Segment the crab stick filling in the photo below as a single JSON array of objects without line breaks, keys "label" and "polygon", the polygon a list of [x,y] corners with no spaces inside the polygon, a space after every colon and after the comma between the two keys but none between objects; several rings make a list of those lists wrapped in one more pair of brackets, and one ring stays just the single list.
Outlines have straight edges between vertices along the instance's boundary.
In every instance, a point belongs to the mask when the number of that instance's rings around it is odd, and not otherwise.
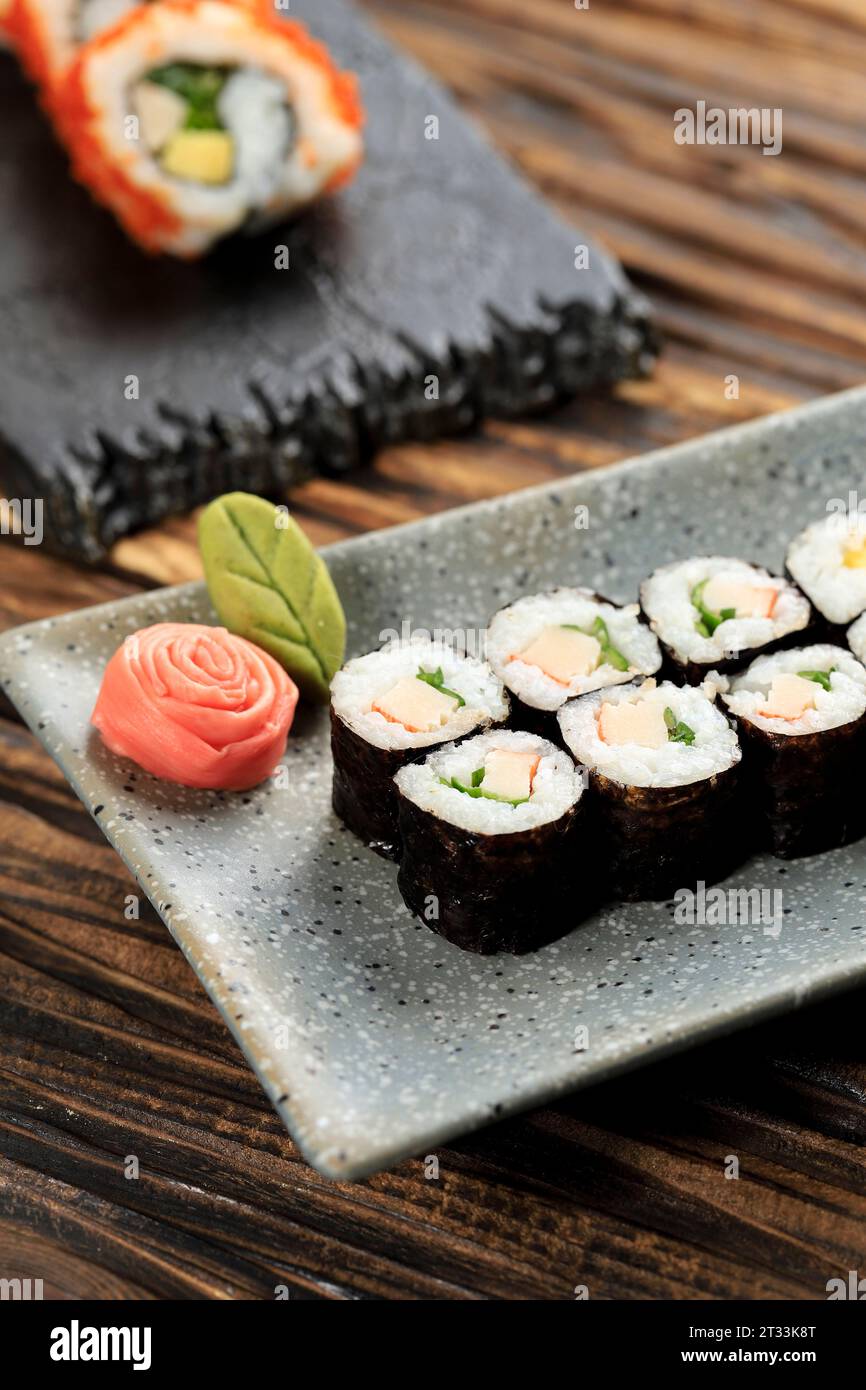
[{"label": "crab stick filling", "polygon": [[762,717],[792,720],[796,720],[802,717],[806,710],[816,707],[816,695],[818,687],[814,681],[792,673],[781,673],[774,676],[765,704],[758,712]]},{"label": "crab stick filling", "polygon": [[444,725],[461,705],[458,699],[445,693],[415,676],[408,676],[401,679],[390,689],[374,701],[371,709],[380,714],[388,721],[402,725],[409,732],[432,732]]},{"label": "crab stick filling", "polygon": [[603,703],[598,716],[598,728],[600,740],[612,746],[631,744],[653,749],[662,748],[668,741],[669,735],[662,706],[644,700],[631,703]]},{"label": "crab stick filling", "polygon": [[715,613],[732,610],[737,617],[771,617],[778,597],[778,589],[772,587],[751,585],[739,580],[727,579],[723,576],[713,576],[707,582],[703,590],[702,597],[705,607]]},{"label": "crab stick filling", "polygon": [[514,658],[539,668],[551,679],[560,684],[567,685],[577,677],[587,676],[597,668],[601,653],[601,645],[597,639],[585,633],[562,626],[548,626],[524,650],[516,654]]},{"label": "crab stick filling", "polygon": [[509,801],[519,801],[528,800],[532,793],[534,779],[541,757],[533,752],[496,749],[488,754],[484,765],[483,790],[489,796],[493,796]]}]

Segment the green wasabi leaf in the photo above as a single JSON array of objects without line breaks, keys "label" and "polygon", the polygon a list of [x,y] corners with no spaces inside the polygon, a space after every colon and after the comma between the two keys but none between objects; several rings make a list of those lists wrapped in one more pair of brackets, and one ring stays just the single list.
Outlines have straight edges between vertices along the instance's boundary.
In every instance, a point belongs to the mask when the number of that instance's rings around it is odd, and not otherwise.
[{"label": "green wasabi leaf", "polygon": [[446,687],[444,683],[444,674],[441,667],[432,672],[419,668],[416,674],[417,679],[429,684],[446,696],[455,699],[458,703],[458,708],[464,706],[466,702],[459,693]]},{"label": "green wasabi leaf", "polygon": [[702,636],[710,638],[722,622],[736,617],[736,610],[729,608],[723,610],[719,613],[715,613],[704,605],[702,599],[703,590],[709,581],[708,577],[695,586],[691,593],[691,602],[698,611],[700,616],[695,625],[696,629]]},{"label": "green wasabi leaf", "polygon": [[668,741],[681,742],[689,746],[694,743],[696,734],[686,723],[677,720],[675,713],[669,706],[664,709],[664,718],[668,733]]},{"label": "green wasabi leaf", "polygon": [[797,672],[798,676],[820,684],[825,691],[831,691],[831,675],[837,668],[831,667],[828,671],[814,670],[806,670]]},{"label": "green wasabi leaf", "polygon": [[324,703],[329,699],[329,682],[344,660],[346,621],[337,591],[323,561],[287,511],[251,494],[236,492],[221,496],[206,507],[199,521],[199,543],[210,599],[223,625],[266,650],[282,664],[307,699]]}]

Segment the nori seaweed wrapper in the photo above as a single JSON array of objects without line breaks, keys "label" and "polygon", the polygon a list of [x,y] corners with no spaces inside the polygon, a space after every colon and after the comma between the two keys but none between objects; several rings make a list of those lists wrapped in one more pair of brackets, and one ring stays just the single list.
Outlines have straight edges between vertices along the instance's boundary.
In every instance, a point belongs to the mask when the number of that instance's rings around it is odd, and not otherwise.
[{"label": "nori seaweed wrapper", "polygon": [[393,778],[398,770],[417,755],[424,756],[430,749],[380,749],[353,731],[331,706],[331,748],[333,760],[333,809],[342,822],[372,849],[384,856],[396,860],[399,856],[399,837],[397,823],[396,800]]},{"label": "nori seaweed wrapper", "polygon": [[547,711],[525,703],[510,687],[505,686],[511,702],[511,712],[508,722],[508,728],[516,732],[527,732],[543,738],[567,752],[566,746],[563,740],[557,717],[558,711]]},{"label": "nori seaweed wrapper", "polygon": [[623,901],[664,900],[702,880],[709,885],[727,876],[748,854],[750,847],[741,805],[740,761],[719,774],[684,785],[664,788],[638,787],[622,783],[590,769],[587,814],[597,819],[597,833],[604,848],[606,889],[609,896]]},{"label": "nori seaweed wrapper", "polygon": [[801,629],[760,646],[744,649],[736,655],[703,663],[679,658],[674,649],[668,646],[659,635],[658,639],[663,653],[661,678],[682,684],[700,685],[712,670],[727,676],[744,670],[757,657],[769,655],[794,646],[807,645],[820,641],[831,640],[823,635],[825,630],[824,626],[816,621]]},{"label": "nori seaweed wrapper", "polygon": [[335,711],[331,705],[331,749],[333,761],[332,806],[340,820],[370,848],[384,857],[397,861],[400,856],[400,841],[397,819],[397,794],[393,779],[402,766],[425,758],[438,747],[450,742],[458,742],[496,726],[490,718],[482,718],[474,728],[455,740],[452,734],[444,732],[442,737],[423,746],[398,749],[380,749],[354,731]]},{"label": "nori seaweed wrapper", "polygon": [[585,838],[584,796],[563,815],[553,821],[525,831],[496,835],[464,830],[422,808],[398,791],[399,827],[403,850],[397,885],[408,908],[433,930],[458,947],[484,955],[506,952],[517,955],[531,951],[572,931],[598,904],[599,899],[586,887],[597,878],[592,869],[594,857]]},{"label": "nori seaweed wrapper", "polygon": [[781,858],[791,858],[818,853],[843,845],[866,835],[866,816],[862,794],[863,774],[866,769],[866,712],[858,718],[828,730],[799,735],[773,734],[744,717],[736,718],[744,758],[743,767],[759,843]]}]

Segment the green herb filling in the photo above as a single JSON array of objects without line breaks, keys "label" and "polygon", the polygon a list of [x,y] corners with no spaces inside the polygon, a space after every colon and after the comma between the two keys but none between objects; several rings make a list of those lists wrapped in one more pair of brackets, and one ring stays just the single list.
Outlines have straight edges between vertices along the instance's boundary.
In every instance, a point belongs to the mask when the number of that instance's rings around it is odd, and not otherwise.
[{"label": "green herb filling", "polygon": [[187,63],[173,63],[153,70],[147,74],[147,80],[169,89],[186,101],[188,108],[183,128],[194,130],[225,130],[218,111],[218,100],[229,74],[229,69],[203,66]]},{"label": "green herb filling", "polygon": [[666,707],[664,711],[664,718],[667,728],[669,741],[680,742],[690,746],[694,743],[696,736],[694,731],[685,723],[677,720],[676,715],[670,707]]},{"label": "green herb filling", "polygon": [[427,671],[419,667],[416,678],[432,686],[444,695],[454,699],[458,702],[458,708],[464,706],[466,702],[460,694],[444,685],[444,675],[441,666],[434,671]]}]

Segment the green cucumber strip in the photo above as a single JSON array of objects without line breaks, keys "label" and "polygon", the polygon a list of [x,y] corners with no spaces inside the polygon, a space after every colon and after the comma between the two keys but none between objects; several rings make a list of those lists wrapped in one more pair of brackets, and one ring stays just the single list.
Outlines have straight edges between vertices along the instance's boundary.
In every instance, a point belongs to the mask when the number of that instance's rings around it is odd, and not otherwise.
[{"label": "green cucumber strip", "polygon": [[726,609],[717,614],[708,609],[703,603],[702,598],[703,590],[709,581],[708,577],[695,586],[691,593],[691,603],[697,609],[700,616],[695,625],[698,632],[703,636],[709,638],[714,634],[718,626],[724,621],[736,617],[736,609]]},{"label": "green cucumber strip", "polygon": [[826,671],[816,670],[806,670],[797,672],[797,675],[805,679],[818,683],[826,691],[831,691],[831,674],[837,669],[833,667]]},{"label": "green cucumber strip", "polygon": [[454,776],[449,779],[440,776],[439,781],[442,785],[449,787],[473,798],[481,798],[516,806],[523,804],[528,801],[529,797],[510,799],[497,794],[484,791],[481,786],[486,770],[482,767],[472,773],[470,787],[465,786]]},{"label": "green cucumber strip", "polygon": [[466,702],[460,694],[444,685],[444,675],[441,666],[434,671],[429,671],[419,668],[416,674],[418,679],[430,685],[446,696],[455,699],[458,703],[458,708],[464,706]]}]

